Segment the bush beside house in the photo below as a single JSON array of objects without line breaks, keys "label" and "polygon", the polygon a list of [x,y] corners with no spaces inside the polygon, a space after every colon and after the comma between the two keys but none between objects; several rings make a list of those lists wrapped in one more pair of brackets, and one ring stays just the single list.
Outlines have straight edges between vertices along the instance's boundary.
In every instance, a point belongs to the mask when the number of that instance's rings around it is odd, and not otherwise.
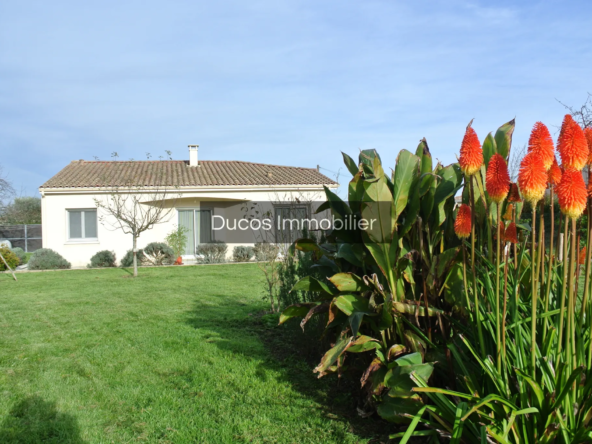
[{"label": "bush beside house", "polygon": [[226,256],[228,247],[226,243],[222,241],[212,241],[212,242],[199,245],[196,249],[197,261],[204,264],[223,263],[226,261]]},{"label": "bush beside house", "polygon": [[93,255],[87,268],[101,268],[116,267],[116,256],[114,252],[107,250],[102,250]]},{"label": "bush beside house", "polygon": [[41,270],[64,269],[71,269],[71,264],[58,253],[51,249],[42,248],[34,252],[28,262],[28,268],[32,270]]}]

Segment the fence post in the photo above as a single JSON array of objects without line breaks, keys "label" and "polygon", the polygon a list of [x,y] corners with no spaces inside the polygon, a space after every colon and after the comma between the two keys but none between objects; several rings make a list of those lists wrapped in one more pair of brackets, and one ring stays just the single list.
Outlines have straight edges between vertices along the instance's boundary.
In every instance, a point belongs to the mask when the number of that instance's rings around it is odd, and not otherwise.
[{"label": "fence post", "polygon": [[24,228],[25,246],[25,252],[28,253],[28,241],[27,228],[27,224],[24,224]]}]

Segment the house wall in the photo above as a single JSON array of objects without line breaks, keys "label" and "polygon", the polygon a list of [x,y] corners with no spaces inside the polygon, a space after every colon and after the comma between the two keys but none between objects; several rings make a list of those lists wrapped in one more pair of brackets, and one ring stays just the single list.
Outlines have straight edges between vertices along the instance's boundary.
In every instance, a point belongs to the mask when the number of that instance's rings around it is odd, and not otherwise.
[{"label": "house wall", "polygon": [[[97,211],[100,220],[102,215],[106,220],[97,224],[97,240],[68,240],[68,210],[77,209],[97,209],[95,199],[108,200],[111,195],[94,191],[62,190],[42,190],[42,207],[43,247],[55,250],[68,260],[75,267],[84,267],[90,262],[90,258],[97,252],[103,250],[114,251],[119,261],[132,246],[132,236],[112,226],[116,224],[116,219],[107,215],[100,207]],[[223,190],[218,189],[186,191],[172,197],[166,202],[172,210],[164,222],[141,234],[138,240],[138,248],[142,248],[152,242],[164,242],[166,235],[177,227],[178,221],[178,209],[198,208],[211,208],[214,215],[218,215],[230,220],[243,218],[245,211],[245,204],[249,202],[267,202],[268,210],[273,209],[273,202],[290,200],[296,197],[301,201],[320,201],[324,195],[322,188],[309,188],[303,189],[269,189],[265,190],[251,189],[239,190],[235,189]],[[229,257],[235,245],[251,245],[262,237],[255,232],[250,242],[246,242],[245,234],[225,230],[214,232],[214,239],[225,241],[228,245]],[[142,201],[147,201],[149,196],[141,196]]]}]

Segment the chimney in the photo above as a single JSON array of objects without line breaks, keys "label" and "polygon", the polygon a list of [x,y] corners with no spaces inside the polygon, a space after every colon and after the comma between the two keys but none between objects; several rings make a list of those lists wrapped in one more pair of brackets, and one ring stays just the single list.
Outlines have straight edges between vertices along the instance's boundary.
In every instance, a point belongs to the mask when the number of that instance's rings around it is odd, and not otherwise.
[{"label": "chimney", "polygon": [[198,165],[198,149],[199,145],[188,145],[189,151],[189,166],[193,167],[197,167]]}]

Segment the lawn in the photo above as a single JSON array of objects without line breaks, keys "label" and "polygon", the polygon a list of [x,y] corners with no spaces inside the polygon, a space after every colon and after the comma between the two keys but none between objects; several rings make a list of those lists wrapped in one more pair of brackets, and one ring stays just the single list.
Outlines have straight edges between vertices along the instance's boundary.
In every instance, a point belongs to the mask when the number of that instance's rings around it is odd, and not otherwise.
[{"label": "lawn", "polygon": [[119,269],[20,273],[18,282],[12,281],[10,275],[0,273],[0,443],[116,443],[139,442],[164,443],[345,443],[366,442],[373,434],[371,420],[361,420],[338,409],[336,405],[347,405],[355,412],[354,402],[347,396],[336,400],[329,390],[327,381],[317,381],[311,371],[311,363],[289,349],[288,329],[275,327],[276,317],[260,315],[267,307],[262,298],[262,278],[257,267],[251,264],[140,269],[140,277],[132,279],[127,271]]}]

